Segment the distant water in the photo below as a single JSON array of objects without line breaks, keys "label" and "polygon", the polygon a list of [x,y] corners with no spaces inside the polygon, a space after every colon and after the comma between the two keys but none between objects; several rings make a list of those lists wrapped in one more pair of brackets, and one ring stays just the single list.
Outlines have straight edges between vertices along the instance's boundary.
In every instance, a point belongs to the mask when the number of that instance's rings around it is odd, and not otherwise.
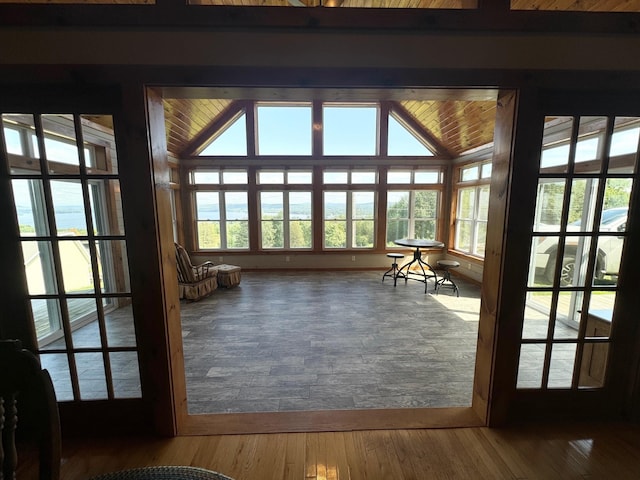
[{"label": "distant water", "polygon": [[[59,209],[56,213],[55,217],[56,225],[58,230],[66,230],[74,228],[81,230],[87,230],[86,222],[83,210],[81,207],[66,207],[63,209]],[[25,225],[34,226],[34,219],[30,208],[22,207],[18,207],[18,222],[21,226]]]},{"label": "distant water", "polygon": [[[66,206],[61,208],[56,209],[55,219],[58,230],[64,230],[75,228],[82,230],[86,230],[86,222],[83,208],[78,206]],[[228,218],[243,220],[249,219],[246,205],[242,204],[235,205],[230,204],[226,208]],[[33,213],[30,207],[18,206],[17,209],[19,225],[34,225]],[[198,209],[198,214],[200,218],[216,219],[220,218],[219,210],[217,205],[201,205]],[[298,219],[311,218],[310,211],[310,206],[307,204],[300,205],[292,204],[290,207],[290,215]],[[265,205],[261,208],[265,215],[273,215],[282,211],[281,205]],[[329,204],[325,206],[329,212],[333,211],[340,212],[344,210],[344,205],[338,204]],[[373,204],[369,205],[365,205],[365,210],[373,208]]]}]

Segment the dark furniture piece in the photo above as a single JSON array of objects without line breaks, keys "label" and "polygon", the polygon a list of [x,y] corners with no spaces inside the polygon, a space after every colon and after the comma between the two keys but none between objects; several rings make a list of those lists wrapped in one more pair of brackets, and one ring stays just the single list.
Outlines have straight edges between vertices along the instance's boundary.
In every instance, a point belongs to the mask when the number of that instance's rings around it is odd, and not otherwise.
[{"label": "dark furniture piece", "polygon": [[[440,249],[444,248],[444,243],[435,240],[419,239],[400,239],[393,242],[397,245],[415,248],[412,261],[402,266],[398,271],[398,275],[405,279],[405,284],[408,279],[419,281],[425,284],[425,295],[427,292],[427,283],[430,278],[433,278],[437,285],[438,278],[435,269],[426,262],[422,260],[422,250],[435,248]],[[417,264],[419,271],[413,271],[414,264]]]},{"label": "dark furniture piece", "polygon": [[0,460],[2,471],[1,479],[15,479],[19,459],[16,438],[20,438],[18,444],[28,446],[35,445],[38,450],[40,480],[58,480],[60,476],[61,442],[59,415],[54,389],[49,373],[41,368],[41,364],[36,356],[23,348],[19,340],[1,340],[0,345],[0,407],[0,421],[1,439]]},{"label": "dark furniture piece", "polygon": [[394,282],[394,288],[396,285],[399,271],[398,267],[397,260],[404,258],[404,255],[399,253],[387,253],[386,256],[393,259],[393,262],[390,268],[383,274],[382,281],[387,277],[393,278]]},{"label": "dark furniture piece", "polygon": [[459,290],[455,282],[451,278],[451,274],[450,270],[454,268],[458,268],[461,264],[457,261],[453,260],[438,260],[437,263],[438,270],[442,271],[441,278],[437,280],[435,290],[436,288],[436,294],[441,287],[451,288],[456,294],[459,298]]}]

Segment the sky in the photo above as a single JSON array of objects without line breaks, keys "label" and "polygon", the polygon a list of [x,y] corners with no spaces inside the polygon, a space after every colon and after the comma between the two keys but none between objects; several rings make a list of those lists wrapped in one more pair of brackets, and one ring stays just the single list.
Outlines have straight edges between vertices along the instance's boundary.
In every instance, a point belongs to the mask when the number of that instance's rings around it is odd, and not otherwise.
[{"label": "sky", "polygon": [[[258,106],[257,113],[258,138],[257,147],[259,155],[311,155],[312,137],[312,110],[310,105],[282,106],[266,106]],[[325,155],[356,155],[371,156],[376,155],[377,121],[378,109],[373,106],[325,106],[323,110],[324,122],[323,150]],[[203,151],[200,155],[219,155],[242,156],[247,154],[246,135],[246,118],[243,114]],[[389,124],[389,155],[398,156],[431,156],[431,152],[410,132],[391,116]]]}]

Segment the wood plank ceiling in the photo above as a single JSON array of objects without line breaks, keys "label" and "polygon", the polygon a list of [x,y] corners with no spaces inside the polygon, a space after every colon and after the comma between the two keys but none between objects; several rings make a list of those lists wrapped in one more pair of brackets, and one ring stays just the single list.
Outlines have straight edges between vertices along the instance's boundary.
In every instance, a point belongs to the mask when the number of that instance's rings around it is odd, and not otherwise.
[{"label": "wood plank ceiling", "polygon": [[[458,157],[465,152],[492,142],[496,107],[496,101],[428,100],[409,100],[398,102],[415,120],[419,124],[449,152]],[[233,101],[228,99],[164,99],[165,121],[168,151],[179,159],[181,154],[201,132],[216,122],[217,119]]]}]

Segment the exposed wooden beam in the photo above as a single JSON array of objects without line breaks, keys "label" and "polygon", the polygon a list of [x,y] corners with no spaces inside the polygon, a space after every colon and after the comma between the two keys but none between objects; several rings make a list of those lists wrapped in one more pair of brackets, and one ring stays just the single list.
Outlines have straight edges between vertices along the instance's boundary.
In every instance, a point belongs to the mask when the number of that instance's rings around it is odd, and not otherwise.
[{"label": "exposed wooden beam", "polygon": [[[344,28],[356,29],[440,31],[465,31],[553,32],[608,33],[619,35],[640,33],[640,13],[624,12],[510,11],[508,0],[479,0],[479,7],[471,9],[441,10],[427,9],[349,8],[350,14],[345,14],[344,9],[328,8],[275,8],[268,6],[243,7],[228,6],[192,5],[185,2],[159,2],[155,5],[133,5],[119,4],[107,5],[85,4],[80,5],[60,4],[0,4],[0,23],[4,26],[52,26],[61,28],[99,26],[154,28],[163,27],[225,28],[242,27],[285,27],[304,28],[308,30]],[[328,0],[336,3],[340,0]]]}]

